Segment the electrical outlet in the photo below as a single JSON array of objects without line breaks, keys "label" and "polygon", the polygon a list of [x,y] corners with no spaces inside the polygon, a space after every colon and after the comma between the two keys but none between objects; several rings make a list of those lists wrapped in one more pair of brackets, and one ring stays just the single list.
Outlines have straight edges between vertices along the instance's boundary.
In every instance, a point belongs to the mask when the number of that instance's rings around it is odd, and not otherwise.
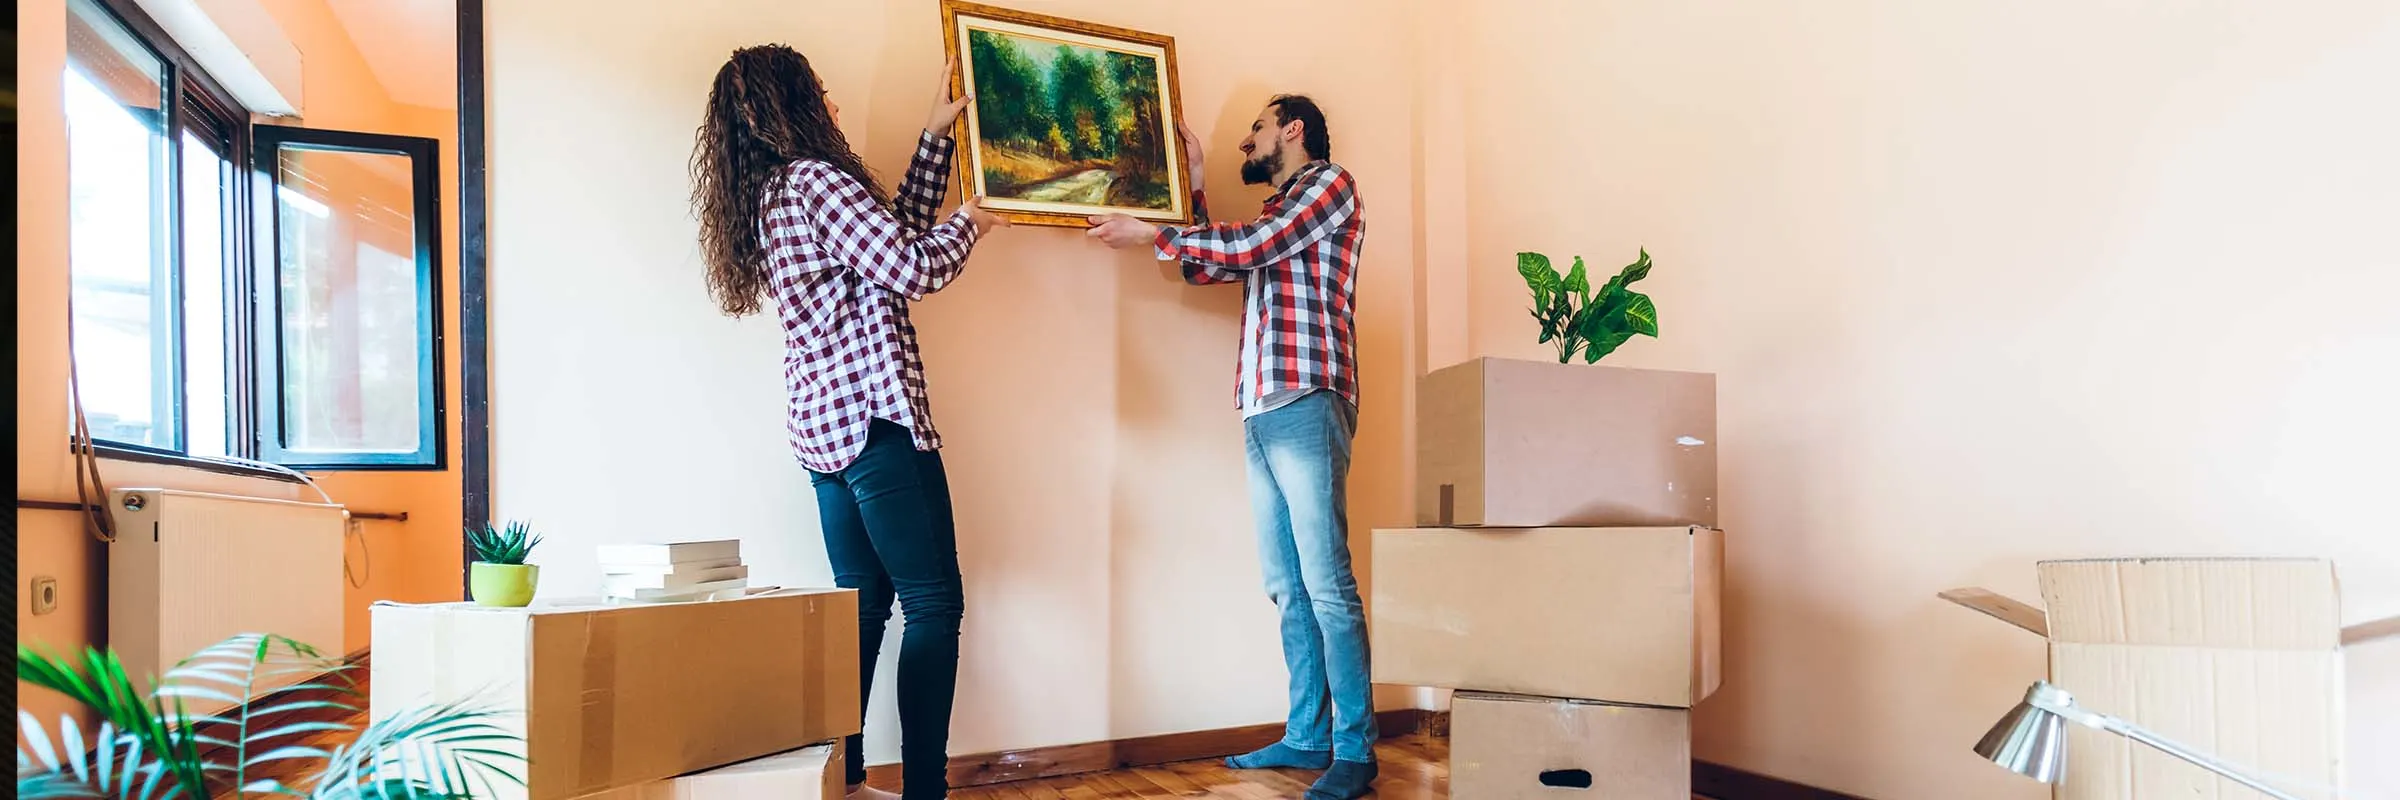
[{"label": "electrical outlet", "polygon": [[58,582],[54,577],[41,576],[33,578],[31,586],[31,612],[36,615],[44,615],[56,611],[58,604]]}]

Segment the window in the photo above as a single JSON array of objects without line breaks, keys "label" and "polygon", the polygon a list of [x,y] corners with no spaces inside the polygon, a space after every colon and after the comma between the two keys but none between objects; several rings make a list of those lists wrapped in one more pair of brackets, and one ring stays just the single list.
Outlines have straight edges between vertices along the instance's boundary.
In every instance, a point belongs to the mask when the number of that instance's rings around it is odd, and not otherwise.
[{"label": "window", "polygon": [[90,6],[78,1],[70,17],[64,103],[69,129],[71,283],[75,338],[74,354],[87,417],[95,439],[165,450],[182,449],[180,425],[174,279],[168,197],[160,190],[169,181],[168,62]]},{"label": "window", "polygon": [[435,356],[438,305],[432,242],[439,222],[429,203],[413,199],[438,197],[432,140],[286,128],[260,129],[255,159],[271,176],[277,278],[272,290],[278,312],[275,344],[262,363],[261,393],[277,406],[279,423],[267,432],[264,449],[279,460],[370,465],[411,463],[431,456],[440,437]]},{"label": "window", "polygon": [[253,458],[297,468],[441,468],[444,461],[437,308],[438,196],[435,142],[431,139],[257,124],[128,0],[70,0],[65,87],[69,153],[73,354],[86,418],[97,445],[115,454],[175,459]]}]

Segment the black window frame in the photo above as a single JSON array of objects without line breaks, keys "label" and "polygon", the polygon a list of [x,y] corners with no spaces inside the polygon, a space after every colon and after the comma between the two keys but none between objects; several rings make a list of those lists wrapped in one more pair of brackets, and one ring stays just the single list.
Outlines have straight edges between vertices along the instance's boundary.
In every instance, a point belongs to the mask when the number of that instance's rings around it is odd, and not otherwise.
[{"label": "black window frame", "polygon": [[[253,309],[260,312],[251,333],[256,340],[253,393],[259,458],[293,468],[316,470],[356,469],[446,471],[444,380],[442,354],[446,339],[442,332],[438,140],[422,137],[257,124],[252,126],[253,192],[264,200],[254,205],[258,257]],[[279,221],[273,201],[279,187],[279,152],[288,145],[317,151],[396,155],[411,159],[413,258],[416,281],[418,371],[418,449],[408,453],[380,452],[334,453],[293,448],[287,444],[293,422],[281,381],[286,345],[283,334]]]},{"label": "black window frame", "polygon": [[[184,466],[214,472],[290,481],[288,474],[243,463],[239,459],[262,461],[298,471],[442,471],[447,469],[446,372],[441,307],[439,148],[435,139],[253,123],[252,114],[133,0],[86,0],[166,65],[161,86],[166,177],[156,189],[165,193],[170,309],[157,323],[171,327],[168,381],[173,386],[171,448],[95,438],[90,449],[113,460]],[[262,165],[256,155],[261,133],[291,141],[328,141],[410,156],[412,163],[420,379],[418,452],[357,454],[346,457],[282,448],[279,439],[282,392],[271,382],[280,351],[274,220],[272,158]],[[186,315],[188,292],[184,235],[183,132],[191,131],[219,147],[232,167],[225,236],[227,278],[225,320],[228,449],[233,460],[191,454]],[[153,381],[162,380],[153,364]]]}]

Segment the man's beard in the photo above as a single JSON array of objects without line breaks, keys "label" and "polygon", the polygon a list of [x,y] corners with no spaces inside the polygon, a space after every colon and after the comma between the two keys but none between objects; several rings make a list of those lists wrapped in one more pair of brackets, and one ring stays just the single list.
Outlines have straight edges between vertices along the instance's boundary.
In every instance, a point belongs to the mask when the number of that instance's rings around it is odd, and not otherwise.
[{"label": "man's beard", "polygon": [[1257,155],[1242,163],[1241,178],[1246,185],[1257,185],[1266,184],[1272,181],[1275,168],[1280,162],[1281,146],[1279,141],[1273,151]]}]

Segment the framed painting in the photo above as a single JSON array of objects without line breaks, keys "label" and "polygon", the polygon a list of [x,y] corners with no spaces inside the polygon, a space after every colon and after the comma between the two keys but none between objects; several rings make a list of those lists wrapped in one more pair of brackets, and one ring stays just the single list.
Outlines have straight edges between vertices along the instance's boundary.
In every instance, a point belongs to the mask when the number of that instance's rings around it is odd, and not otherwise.
[{"label": "framed painting", "polygon": [[1176,126],[1181,110],[1172,37],[954,0],[943,0],[942,12],[945,46],[958,62],[953,91],[971,92],[976,99],[958,123],[960,179],[968,196],[983,195],[985,209],[1021,224],[1084,227],[1092,214],[1121,213],[1165,225],[1191,222],[1189,179]]}]

